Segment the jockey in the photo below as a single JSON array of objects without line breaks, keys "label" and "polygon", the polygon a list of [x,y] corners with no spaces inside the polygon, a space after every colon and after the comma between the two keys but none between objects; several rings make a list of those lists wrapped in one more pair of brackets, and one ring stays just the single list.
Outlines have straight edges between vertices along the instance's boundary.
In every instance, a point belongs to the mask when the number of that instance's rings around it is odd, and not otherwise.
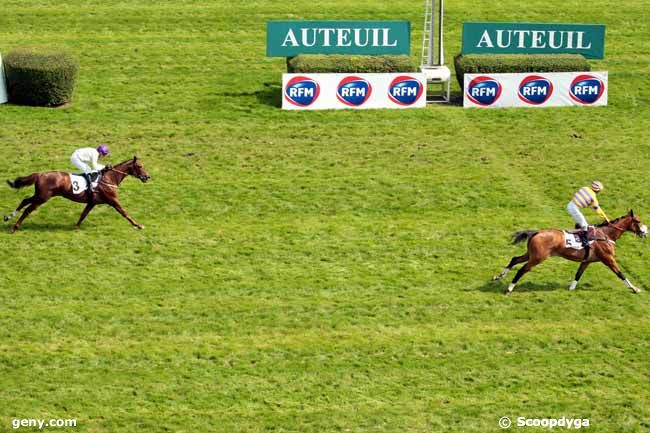
[{"label": "jockey", "polygon": [[81,171],[87,182],[87,188],[89,195],[90,201],[92,201],[92,190],[90,173],[102,170],[104,166],[98,163],[98,160],[110,153],[106,145],[101,145],[96,148],[89,148],[91,147],[77,149],[71,156],[71,163]]},{"label": "jockey", "polygon": [[599,205],[596,194],[602,190],[603,186],[600,181],[594,180],[589,187],[583,187],[577,191],[567,205],[567,210],[576,223],[583,231],[581,236],[585,245],[590,240],[595,240],[595,235],[592,227],[590,230],[589,224],[582,213],[580,209],[591,207],[597,214],[608,222],[608,217]]}]

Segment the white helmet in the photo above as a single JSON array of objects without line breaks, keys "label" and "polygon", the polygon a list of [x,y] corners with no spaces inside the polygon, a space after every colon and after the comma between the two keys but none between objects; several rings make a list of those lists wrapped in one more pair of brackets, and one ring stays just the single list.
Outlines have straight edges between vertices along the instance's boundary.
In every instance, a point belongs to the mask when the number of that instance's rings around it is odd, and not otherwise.
[{"label": "white helmet", "polygon": [[598,192],[602,190],[603,189],[603,185],[600,181],[594,180],[591,184],[591,188],[594,192]]}]

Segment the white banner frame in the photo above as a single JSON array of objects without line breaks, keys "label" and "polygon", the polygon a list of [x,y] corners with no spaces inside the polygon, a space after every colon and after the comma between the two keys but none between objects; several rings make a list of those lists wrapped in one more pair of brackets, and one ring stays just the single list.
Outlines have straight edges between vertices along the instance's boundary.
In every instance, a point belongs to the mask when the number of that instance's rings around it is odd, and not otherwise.
[{"label": "white banner frame", "polygon": [[598,72],[513,73],[501,74],[464,74],[463,105],[466,108],[544,107],[589,106],[606,106],[608,102],[608,72],[603,70]]},{"label": "white banner frame", "polygon": [[282,109],[287,110],[351,109],[376,109],[387,108],[391,109],[418,108],[426,108],[426,76],[422,73],[307,73],[305,74],[283,74],[282,93]]}]

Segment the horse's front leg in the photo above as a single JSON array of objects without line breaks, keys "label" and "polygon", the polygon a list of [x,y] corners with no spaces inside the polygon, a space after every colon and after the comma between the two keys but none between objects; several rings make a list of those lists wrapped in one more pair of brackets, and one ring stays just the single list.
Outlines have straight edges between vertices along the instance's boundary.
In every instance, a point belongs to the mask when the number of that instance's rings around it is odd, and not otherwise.
[{"label": "horse's front leg", "polygon": [[628,287],[632,290],[632,292],[637,294],[641,292],[641,290],[633,285],[628,278],[627,279],[618,266],[613,256],[610,255],[602,257],[602,262],[612,270],[619,278],[625,282]]},{"label": "horse's front leg", "polygon": [[138,223],[132,218],[128,214],[124,209],[116,198],[110,198],[106,197],[106,202],[111,206],[125,218],[135,227],[138,229],[144,229],[144,225]]}]

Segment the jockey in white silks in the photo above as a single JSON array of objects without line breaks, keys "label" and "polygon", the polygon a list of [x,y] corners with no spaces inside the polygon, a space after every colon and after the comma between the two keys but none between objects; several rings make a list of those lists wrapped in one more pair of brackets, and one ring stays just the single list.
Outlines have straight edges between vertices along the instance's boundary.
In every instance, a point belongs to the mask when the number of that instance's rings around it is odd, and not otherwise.
[{"label": "jockey in white silks", "polygon": [[98,160],[110,153],[106,145],[101,145],[96,148],[97,149],[89,147],[77,149],[71,156],[71,163],[81,171],[87,182],[87,188],[89,196],[89,201],[92,201],[93,192],[92,190],[90,173],[99,171],[103,169],[105,165],[99,164]]}]

